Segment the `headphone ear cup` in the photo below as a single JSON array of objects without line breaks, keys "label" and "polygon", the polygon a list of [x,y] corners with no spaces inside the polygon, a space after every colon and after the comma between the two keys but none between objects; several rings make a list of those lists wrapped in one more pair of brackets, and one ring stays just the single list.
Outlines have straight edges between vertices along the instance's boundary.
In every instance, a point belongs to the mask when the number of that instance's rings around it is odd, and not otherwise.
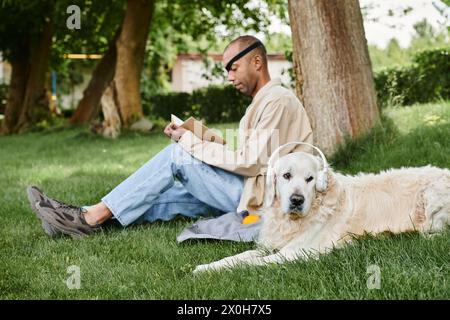
[{"label": "headphone ear cup", "polygon": [[326,190],[327,188],[327,174],[326,170],[322,170],[318,172],[317,182],[316,183],[316,187],[317,191],[322,192]]}]

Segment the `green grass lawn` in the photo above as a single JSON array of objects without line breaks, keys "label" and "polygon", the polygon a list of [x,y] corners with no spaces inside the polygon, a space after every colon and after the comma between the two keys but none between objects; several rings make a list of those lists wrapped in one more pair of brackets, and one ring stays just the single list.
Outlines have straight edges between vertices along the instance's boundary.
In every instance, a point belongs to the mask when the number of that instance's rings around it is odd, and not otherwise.
[{"label": "green grass lawn", "polygon": [[[195,265],[205,263],[252,248],[254,244],[219,241],[194,241],[177,245],[175,237],[193,221],[185,219],[164,223],[145,224],[126,228],[111,228],[80,241],[67,238],[50,239],[42,231],[40,224],[28,205],[25,189],[30,184],[40,186],[49,195],[66,202],[82,205],[96,203],[103,196],[170,142],[160,133],[141,135],[129,133],[114,142],[98,137],[82,129],[55,130],[0,138],[0,298],[5,299],[434,299],[450,299],[450,231],[428,240],[416,233],[392,236],[384,234],[378,238],[366,237],[343,249],[334,251],[318,260],[252,268],[242,268],[227,272],[193,275],[192,270]],[[393,167],[425,165],[429,164],[450,168],[450,102],[439,103],[384,110],[385,121],[370,134],[340,150],[331,160],[336,170],[348,173],[363,171],[374,172]],[[81,275],[81,290],[69,289],[66,284],[67,268],[72,265],[80,266]],[[381,289],[368,289],[367,282],[371,275],[367,268],[372,265],[379,266],[381,273]]]}]

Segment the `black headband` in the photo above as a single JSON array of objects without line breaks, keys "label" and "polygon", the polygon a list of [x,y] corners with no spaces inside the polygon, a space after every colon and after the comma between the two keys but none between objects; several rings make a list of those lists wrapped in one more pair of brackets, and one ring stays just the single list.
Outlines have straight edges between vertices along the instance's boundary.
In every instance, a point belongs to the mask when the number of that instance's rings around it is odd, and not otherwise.
[{"label": "black headband", "polygon": [[227,64],[225,68],[227,71],[228,72],[229,72],[233,63],[251,51],[256,48],[263,45],[260,41],[257,41],[239,53],[230,60]]}]

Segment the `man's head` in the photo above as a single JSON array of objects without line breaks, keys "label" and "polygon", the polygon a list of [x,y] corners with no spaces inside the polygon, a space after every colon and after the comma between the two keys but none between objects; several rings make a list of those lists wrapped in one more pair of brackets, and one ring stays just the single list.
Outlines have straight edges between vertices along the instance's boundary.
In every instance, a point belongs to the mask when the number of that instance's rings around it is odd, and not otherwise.
[{"label": "man's head", "polygon": [[243,51],[256,43],[260,42],[256,37],[245,35],[246,36],[241,36],[232,41],[225,49],[223,55],[223,63],[226,67],[230,62],[227,79],[241,92],[245,94],[253,97],[262,86],[270,80],[267,63],[267,55],[265,47],[262,43],[238,59],[233,59]]}]

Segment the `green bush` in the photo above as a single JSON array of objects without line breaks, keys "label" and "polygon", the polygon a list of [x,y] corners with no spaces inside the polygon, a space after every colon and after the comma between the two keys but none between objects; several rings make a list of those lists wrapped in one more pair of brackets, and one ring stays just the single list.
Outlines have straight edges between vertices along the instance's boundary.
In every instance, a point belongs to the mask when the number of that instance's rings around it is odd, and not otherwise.
[{"label": "green bush", "polygon": [[170,120],[170,114],[174,114],[181,118],[183,118],[191,113],[190,102],[190,94],[183,92],[175,92],[171,93],[155,95],[149,98],[149,101],[143,101],[144,114],[157,118],[162,118],[166,120]]},{"label": "green bush", "polygon": [[399,105],[410,105],[416,103],[421,103],[434,101],[440,99],[450,99],[450,48],[444,48],[442,49],[428,50],[417,53],[413,58],[413,64],[408,66],[388,68],[377,73],[375,77],[375,83],[379,105],[383,107],[390,104]]},{"label": "green bush", "polygon": [[425,51],[418,54],[414,57],[414,62],[417,63],[419,71],[421,87],[424,92],[421,102],[428,102],[436,99],[437,98],[444,98],[446,99],[450,97],[450,48],[445,49]]},{"label": "green bush", "polygon": [[228,122],[232,122],[239,121],[245,113],[245,110],[251,102],[251,98],[242,94],[232,86],[228,85],[229,86],[211,86],[193,91],[191,98],[192,109],[196,117],[204,119],[207,123]]},{"label": "green bush", "polygon": [[[413,63],[409,66],[395,67],[382,70],[375,75],[375,83],[379,105],[382,107],[388,105],[407,105],[430,102],[440,99],[450,99],[450,48],[421,51],[412,58]],[[243,115],[247,106],[251,103],[251,98],[242,94],[233,87],[229,86],[211,86],[195,90],[191,94],[182,92],[154,95],[148,98],[143,98],[144,111],[146,115],[157,118],[170,119],[171,112],[182,118],[193,116],[200,119],[204,119],[207,123],[232,122],[239,121]]]},{"label": "green bush", "polygon": [[181,118],[185,118],[193,116],[199,119],[204,119],[207,123],[230,122],[238,121],[243,115],[247,107],[251,102],[251,98],[242,94],[231,86],[216,86],[216,85],[194,90],[191,94],[183,92],[155,95],[143,102],[144,108],[144,113],[149,116],[156,118],[170,119],[171,112]]}]

